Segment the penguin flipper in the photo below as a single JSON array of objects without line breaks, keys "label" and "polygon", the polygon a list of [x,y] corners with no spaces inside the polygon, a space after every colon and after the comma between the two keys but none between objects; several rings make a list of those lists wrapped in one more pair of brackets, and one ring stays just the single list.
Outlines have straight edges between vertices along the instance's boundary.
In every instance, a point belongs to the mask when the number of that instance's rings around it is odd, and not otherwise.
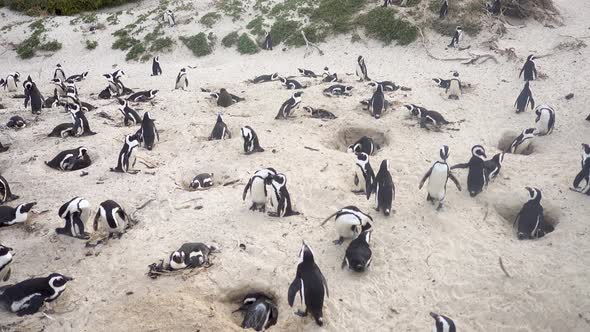
[{"label": "penguin flipper", "polygon": [[301,278],[295,278],[289,287],[288,292],[288,302],[289,306],[293,307],[294,302],[296,294],[300,292],[301,292],[302,280]]},{"label": "penguin flipper", "polygon": [[250,190],[252,183],[252,179],[251,177],[248,183],[244,189],[243,194],[243,200],[247,199],[246,198],[246,197],[248,190]]},{"label": "penguin flipper", "polygon": [[420,182],[419,185],[419,189],[421,189],[424,184],[427,178],[428,179],[430,177],[432,170],[434,166],[434,164],[427,172],[423,177]]},{"label": "penguin flipper", "polygon": [[464,169],[469,167],[469,163],[463,163],[461,164],[457,164],[453,166],[450,168],[451,170],[456,169]]},{"label": "penguin flipper", "polygon": [[322,280],[325,290],[327,297],[329,297],[329,291],[327,281],[326,279],[320,270],[318,269],[319,272],[322,279]]},{"label": "penguin flipper", "polygon": [[37,293],[37,294],[31,297],[23,306],[27,306],[17,312],[17,316],[21,317],[27,315],[31,315],[37,313],[39,310],[43,305],[45,301],[43,296],[41,294]]},{"label": "penguin flipper", "polygon": [[585,177],[584,170],[581,170],[576,176],[574,180],[573,185],[574,188],[578,188],[580,183]]}]

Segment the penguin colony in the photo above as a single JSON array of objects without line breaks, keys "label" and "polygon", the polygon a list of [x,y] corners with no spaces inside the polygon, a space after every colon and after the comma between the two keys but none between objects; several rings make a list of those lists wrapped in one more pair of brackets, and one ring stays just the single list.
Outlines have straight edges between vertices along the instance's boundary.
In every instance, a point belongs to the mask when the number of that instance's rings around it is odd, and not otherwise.
[{"label": "penguin colony", "polygon": [[[463,188],[452,170],[467,169],[467,191],[471,197],[478,196],[500,173],[506,153],[520,154],[527,150],[535,137],[553,134],[556,111],[550,105],[535,105],[530,85],[537,77],[534,55],[529,55],[519,75],[526,82],[515,103],[516,114],[526,112],[529,108],[535,112],[535,127],[525,128],[512,142],[507,150],[496,154],[489,160],[483,145],[474,144],[468,162],[449,166],[450,146],[441,145],[438,158],[426,172],[417,186],[419,191],[426,184],[426,200],[440,210],[447,195],[447,185],[449,178],[460,192]],[[135,151],[142,146],[148,151],[155,149],[160,141],[155,119],[148,110],[141,117],[135,106],[156,101],[158,90],[133,91],[123,84],[124,70],[103,74],[108,86],[96,95],[101,99],[112,99],[121,115],[121,127],[139,126],[138,130],[123,137],[121,150],[111,171],[137,175]],[[87,113],[97,108],[81,101],[77,86],[87,78],[88,72],[67,77],[62,66],[58,63],[51,81],[54,86],[53,96],[45,99],[30,75],[23,81],[24,105],[35,116],[43,115],[42,109],[61,106],[71,117],[71,122],[58,125],[47,137],[90,136],[97,134],[90,129]],[[350,195],[349,200],[375,198],[374,210],[389,218],[395,211],[396,188],[390,160],[382,159],[376,173],[369,162],[380,148],[371,137],[363,136],[346,148],[354,168],[351,192],[362,195],[360,199]],[[360,273],[367,272],[373,260],[372,245],[373,225],[382,222],[352,204],[333,213],[322,222],[322,226],[333,219],[338,238],[332,242],[338,246],[350,240],[342,255],[341,268]],[[328,283],[319,266],[319,261],[311,246],[303,241],[293,281],[285,291],[288,305],[294,306],[298,298],[303,309],[294,313],[302,317],[310,316],[321,327],[324,323],[324,300],[329,297]],[[287,186],[288,176],[271,167],[255,169],[243,190],[242,200],[249,198],[249,210],[280,218],[301,215],[296,209]],[[46,277],[26,279],[0,288],[0,301],[4,307],[20,316],[37,313],[46,302],[57,300],[74,278],[50,271]],[[542,189],[526,186],[528,198],[514,220],[515,234],[519,240],[540,238],[554,231],[554,226],[545,221],[542,203]],[[263,293],[246,294],[238,309],[244,316],[241,326],[259,331],[270,328],[277,323],[279,316],[276,300]],[[65,226],[55,229],[56,234],[86,240],[91,236],[87,224],[91,218],[93,203],[81,197],[74,197],[57,209],[57,214]],[[0,228],[26,223],[36,204],[12,193],[9,181],[0,175]],[[397,91],[400,87],[390,81],[372,81],[369,77],[365,58],[359,55],[356,62],[356,77],[373,88],[373,95],[362,101],[371,117],[379,120],[389,109],[385,93]],[[101,220],[111,237],[122,238],[133,221],[120,203],[109,199],[97,204],[91,231],[97,232]],[[293,78],[273,73],[257,76],[250,83],[280,82],[287,90],[296,90],[279,108],[275,120],[292,120],[303,102],[305,85]],[[209,263],[209,256],[217,249],[202,243],[184,243],[169,256],[169,269],[174,270],[200,267]],[[85,146],[58,152],[52,160],[44,162],[48,167],[61,171],[76,171],[92,166],[91,150]],[[321,80],[321,84],[331,84],[322,91],[325,96],[352,97],[355,86],[340,84],[341,80],[326,67],[322,76],[316,74],[310,69],[296,68],[301,77]],[[404,104],[404,108],[420,120],[420,128],[439,127],[452,124],[439,113],[415,104]],[[581,171],[574,177],[572,190],[590,196],[590,145],[582,144]],[[0,246],[0,282],[8,282],[13,269],[18,269],[19,262],[16,250],[2,242]],[[261,145],[261,139],[252,127],[245,125],[240,128],[243,155],[266,152]],[[448,98],[457,100],[464,93],[456,71],[451,79],[433,78],[434,82],[446,91]],[[211,133],[209,141],[232,139],[232,132],[219,111]],[[219,107],[225,108],[246,100],[221,88],[218,94],[206,91]],[[429,313],[434,320],[434,332],[456,332],[455,322],[451,318],[435,313]],[[201,173],[192,178],[189,188],[204,190],[215,186],[212,173]],[[311,117],[327,121],[337,119],[332,112],[307,105],[301,108]],[[0,82],[8,92],[19,92],[20,73],[14,72]],[[181,68],[173,85],[175,90],[189,90],[189,79],[186,68]],[[15,114],[5,126],[14,129],[25,129],[28,121]],[[163,76],[160,57],[156,56],[152,60],[151,76]],[[462,38],[462,29],[458,26],[449,47],[457,48]],[[175,26],[174,14],[168,10],[162,15],[169,25]],[[448,0],[443,0],[440,12],[441,20],[448,15]],[[264,49],[272,50],[271,35],[267,32]]]}]

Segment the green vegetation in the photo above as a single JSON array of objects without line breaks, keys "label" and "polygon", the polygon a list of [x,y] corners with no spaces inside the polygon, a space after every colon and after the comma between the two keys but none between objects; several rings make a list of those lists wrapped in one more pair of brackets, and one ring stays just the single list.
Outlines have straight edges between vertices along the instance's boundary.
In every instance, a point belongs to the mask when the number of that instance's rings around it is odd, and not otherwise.
[{"label": "green vegetation", "polygon": [[227,48],[233,47],[233,46],[237,44],[239,37],[240,37],[237,31],[234,31],[225,36],[221,41],[222,45]]},{"label": "green vegetation", "polygon": [[138,43],[133,45],[126,55],[126,61],[133,60],[138,60],[142,54],[146,51],[145,47],[140,43]]},{"label": "green vegetation", "polygon": [[237,46],[238,52],[242,54],[254,54],[259,52],[259,49],[255,42],[245,33],[243,33],[239,38]]},{"label": "green vegetation", "polygon": [[39,50],[45,51],[49,51],[54,52],[61,49],[62,48],[62,44],[59,42],[55,40],[53,40],[39,45]]},{"label": "green vegetation", "polygon": [[301,31],[305,32],[306,37],[310,42],[315,43],[319,43],[325,41],[326,37],[327,37],[328,33],[325,28],[315,25],[311,25],[298,30],[297,30],[295,34],[291,35],[284,43],[288,45],[297,47],[305,45],[305,41],[302,36]]},{"label": "green vegetation", "polygon": [[311,19],[316,22],[321,22],[326,23],[331,30],[336,33],[341,33],[348,32],[353,26],[352,21],[355,15],[364,7],[368,0],[321,0],[318,8],[314,10],[311,15]]},{"label": "green vegetation", "polygon": [[46,13],[54,15],[72,15],[88,11],[94,11],[106,7],[118,6],[126,3],[138,1],[136,0],[86,0],[82,1],[62,0],[2,0],[6,6],[13,10],[25,12],[28,14],[39,14]]},{"label": "green vegetation", "polygon": [[217,8],[227,15],[233,18],[234,21],[238,20],[241,16],[241,14],[243,11],[243,5],[241,1],[239,0],[218,0],[216,6]]},{"label": "green vegetation", "polygon": [[130,36],[126,30],[119,30],[112,34],[118,37],[117,38],[113,44],[111,49],[115,49],[126,50],[131,48],[135,45],[140,43],[140,41]]},{"label": "green vegetation", "polygon": [[263,14],[268,14],[270,10],[270,7],[269,0],[256,0],[256,1],[253,7],[254,9],[259,11]]},{"label": "green vegetation", "polygon": [[440,1],[436,0],[431,0],[428,4],[428,8],[433,14],[432,18],[427,22],[431,29],[442,35],[452,35],[457,26],[461,26],[466,33],[470,35],[476,35],[480,32],[481,28],[480,18],[484,12],[484,9],[482,3],[478,1],[465,1],[458,3],[455,1],[449,1],[449,14],[442,20],[438,18],[440,7]]},{"label": "green vegetation", "polygon": [[94,50],[98,46],[98,42],[96,41],[86,40],[86,49],[90,50]]},{"label": "green vegetation", "polygon": [[271,26],[271,36],[273,40],[274,44],[278,45],[286,40],[297,32],[299,28],[299,23],[295,21],[285,20],[278,20]]},{"label": "green vegetation", "polygon": [[396,10],[390,7],[376,7],[363,16],[359,17],[358,21],[360,25],[364,26],[368,35],[377,39],[387,44],[389,44],[395,41],[400,45],[406,45],[411,43],[416,40],[417,36],[418,30],[414,25],[400,18],[396,17]]},{"label": "green vegetation", "polygon": [[56,51],[62,48],[62,44],[55,40],[45,42],[46,38],[45,34],[46,30],[44,23],[42,19],[40,19],[30,24],[29,27],[32,31],[31,35],[26,39],[18,45],[16,51],[19,57],[23,59],[31,58],[36,55],[36,51]]},{"label": "green vegetation", "polygon": [[357,32],[353,32],[353,34],[351,36],[351,43],[356,43],[361,41],[361,37]]},{"label": "green vegetation", "polygon": [[317,1],[311,0],[285,0],[274,5],[270,11],[268,15],[278,18],[286,19],[296,14],[300,16],[309,15],[312,11]]},{"label": "green vegetation", "polygon": [[264,34],[264,19],[262,16],[258,16],[247,24],[246,28],[254,35],[259,36],[263,36]]},{"label": "green vegetation", "polygon": [[181,36],[179,39],[192,51],[195,56],[200,57],[208,55],[212,53],[213,49],[213,45],[211,45],[206,34],[201,32],[201,33],[192,36],[186,37]]},{"label": "green vegetation", "polygon": [[119,17],[122,13],[122,11],[118,11],[118,12],[113,13],[107,17],[106,21],[110,24],[108,25],[115,25],[119,24]]},{"label": "green vegetation", "polygon": [[175,8],[174,10],[175,12],[182,11],[190,11],[194,9],[194,4],[190,1],[189,1],[185,3],[184,2],[180,5]]},{"label": "green vegetation", "polygon": [[203,15],[199,21],[203,25],[208,28],[212,28],[215,23],[221,18],[221,15],[215,12],[210,12],[204,15]]},{"label": "green vegetation", "polygon": [[164,51],[169,52],[170,52],[175,44],[175,42],[172,38],[168,37],[164,37],[166,38],[159,38],[155,40],[154,40],[149,49],[152,52],[156,53],[160,53]]}]

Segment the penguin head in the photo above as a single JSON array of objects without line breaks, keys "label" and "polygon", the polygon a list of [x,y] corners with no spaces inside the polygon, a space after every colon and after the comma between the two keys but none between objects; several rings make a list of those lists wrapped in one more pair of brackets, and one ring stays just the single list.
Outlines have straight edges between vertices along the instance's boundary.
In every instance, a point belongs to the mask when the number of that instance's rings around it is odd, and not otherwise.
[{"label": "penguin head", "polygon": [[109,73],[107,74],[106,74],[101,75],[107,79],[107,80],[111,81],[113,79],[113,75]]},{"label": "penguin head", "polygon": [[480,145],[476,145],[472,147],[471,151],[473,156],[477,157],[481,159],[487,158],[486,154],[485,153],[485,149]]},{"label": "penguin head", "polygon": [[252,132],[250,127],[249,126],[245,126],[245,127],[240,128],[241,136],[247,141],[251,140],[252,138]]},{"label": "penguin head", "polygon": [[20,73],[19,72],[15,72],[13,76],[16,82],[17,81],[18,81],[20,77]]},{"label": "penguin head", "polygon": [[303,75],[304,73],[304,69],[300,68],[297,68],[299,73]]},{"label": "penguin head", "polygon": [[52,83],[56,85],[61,85],[62,83],[61,79],[59,78],[55,78],[51,80]]},{"label": "penguin head", "polygon": [[390,163],[388,159],[384,159],[381,163],[379,172],[389,171],[390,167]]},{"label": "penguin head", "polygon": [[127,106],[127,101],[123,99],[119,98],[117,98],[117,101],[120,106],[123,107]]},{"label": "penguin head", "polygon": [[[372,231],[372,226],[368,221],[366,224],[361,227],[361,233]],[[372,219],[370,216],[368,216],[371,220],[372,222]],[[367,239],[367,243],[369,243],[368,241]]]},{"label": "penguin head", "polygon": [[492,159],[497,162],[500,166],[502,165],[505,153],[501,152],[503,153],[499,153],[495,155]]},{"label": "penguin head", "polygon": [[346,91],[344,92],[351,92],[353,90],[353,86],[346,86],[344,90]]},{"label": "penguin head", "polygon": [[83,72],[81,75],[84,80],[87,76],[89,74],[87,73],[89,72]]},{"label": "penguin head", "polygon": [[310,114],[312,114],[314,110],[314,108],[310,106],[305,106],[304,105],[303,110],[306,112]]},{"label": "penguin head", "polygon": [[453,77],[459,77],[459,73],[456,71],[453,72]]},{"label": "penguin head", "polygon": [[181,251],[175,251],[171,256],[171,261],[172,261],[177,264],[181,264],[184,262],[185,258],[185,253]]},{"label": "penguin head", "polygon": [[153,60],[155,60],[153,61],[159,63],[159,56],[155,56]]},{"label": "penguin head", "polygon": [[298,91],[294,93],[293,96],[294,99],[300,99],[303,93],[302,91]]},{"label": "penguin head", "polygon": [[367,164],[369,163],[369,157],[367,153],[362,152],[358,152],[357,154],[356,152],[356,164],[360,166],[364,169]]},{"label": "penguin head", "polygon": [[62,67],[61,64],[58,63],[56,66],[57,68],[61,68]]},{"label": "penguin head", "polygon": [[529,194],[529,201],[540,201],[542,197],[541,191],[537,188],[531,187],[525,187]]},{"label": "penguin head", "polygon": [[68,281],[70,281],[74,280],[74,278],[65,276],[58,273],[51,273],[47,278],[49,286],[54,289],[63,289]]},{"label": "penguin head", "polygon": [[302,246],[300,250],[299,257],[299,263],[308,262],[314,262],[314,255],[312,250],[311,247],[306,244],[304,240],[302,242]]},{"label": "penguin head", "polygon": [[28,203],[22,204],[17,207],[17,211],[18,211],[21,213],[27,213],[38,203],[34,202],[30,202],[32,203]]},{"label": "penguin head", "polygon": [[120,78],[121,77],[126,76],[126,73],[122,70],[118,70],[114,72],[112,76],[116,78]]},{"label": "penguin head", "polygon": [[131,148],[132,148],[139,145],[140,143],[140,137],[137,133],[135,134],[126,136],[125,139],[126,144]]},{"label": "penguin head", "polygon": [[149,90],[150,98],[156,97],[155,96],[158,92],[160,90]]},{"label": "penguin head", "polygon": [[536,59],[534,55],[532,54],[531,54],[527,57],[527,61],[531,61]]},{"label": "penguin head", "polygon": [[186,68],[182,68],[180,71],[181,74],[186,74]]},{"label": "penguin head", "polygon": [[450,332],[452,327],[455,331],[454,327],[455,327],[454,323],[450,318],[432,312],[430,313],[431,317],[435,320],[435,326],[433,330],[433,332]]},{"label": "penguin head", "polygon": [[216,121],[218,123],[223,123],[223,119],[222,118],[221,113],[218,113]]},{"label": "penguin head", "polygon": [[378,84],[379,86],[378,82],[372,81],[371,81],[367,83],[367,85],[373,87],[373,88],[377,88]]},{"label": "penguin head", "polygon": [[523,139],[525,138],[529,138],[534,137],[534,134],[536,130],[536,128],[526,128],[528,129],[524,129],[522,133],[523,137]]},{"label": "penguin head", "polygon": [[272,176],[272,183],[274,187],[280,188],[286,185],[287,179],[285,175],[280,173]]},{"label": "penguin head", "polygon": [[80,158],[88,154],[88,149],[85,147],[79,147],[78,150],[78,158]]},{"label": "penguin head", "polygon": [[439,150],[439,153],[442,160],[445,161],[448,159],[449,153],[449,147],[446,145],[442,145]]},{"label": "penguin head", "polygon": [[437,84],[439,84],[443,81],[439,78],[434,78],[432,80]]},{"label": "penguin head", "polygon": [[12,248],[1,245],[0,246],[0,257],[2,257],[7,256],[12,257],[12,253],[11,253],[13,249]]},{"label": "penguin head", "polygon": [[363,61],[363,56],[361,55],[359,55],[357,59],[357,62],[360,63]]},{"label": "penguin head", "polygon": [[275,73],[271,74],[271,80],[277,80],[279,77],[278,73]]},{"label": "penguin head", "polygon": [[588,144],[582,143],[582,158],[585,159],[590,157],[590,145]]},{"label": "penguin head", "polygon": [[462,32],[462,26],[457,26],[456,30],[459,32]]},{"label": "penguin head", "polygon": [[279,76],[278,75],[278,79],[282,84],[286,84],[287,80],[285,77]]}]

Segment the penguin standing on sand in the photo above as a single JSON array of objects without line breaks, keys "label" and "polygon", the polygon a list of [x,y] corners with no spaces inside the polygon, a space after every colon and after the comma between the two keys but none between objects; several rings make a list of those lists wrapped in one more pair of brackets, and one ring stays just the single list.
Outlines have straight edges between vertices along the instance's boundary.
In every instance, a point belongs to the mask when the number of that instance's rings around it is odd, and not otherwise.
[{"label": "penguin standing on sand", "polygon": [[517,98],[514,105],[515,107],[516,113],[520,113],[525,111],[529,105],[532,110],[535,106],[535,102],[533,98],[532,92],[529,85],[529,81],[526,81],[524,86],[522,90]]},{"label": "penguin standing on sand", "polygon": [[5,89],[6,89],[10,92],[16,92],[17,90],[18,85],[17,84],[19,83],[20,75],[18,72],[13,73],[15,74],[11,74],[7,76],[5,80],[3,85]]},{"label": "penguin standing on sand", "polygon": [[214,127],[208,139],[209,140],[218,140],[231,139],[231,133],[221,117],[221,114],[218,114],[216,122]]},{"label": "penguin standing on sand", "polygon": [[582,149],[581,170],[576,176],[574,180],[572,190],[585,194],[590,195],[590,145],[586,144],[582,144]]},{"label": "penguin standing on sand", "polygon": [[243,200],[245,200],[248,192],[250,192],[252,203],[250,210],[257,210],[261,212],[265,212],[267,200],[267,191],[266,186],[271,184],[273,176],[277,174],[276,170],[273,168],[262,168],[264,169],[257,170],[253,176],[250,179],[243,192]]},{"label": "penguin standing on sand", "polygon": [[367,136],[362,136],[361,138],[354,143],[348,146],[347,152],[359,153],[363,152],[370,156],[375,154],[376,150],[380,148],[378,146],[373,140],[373,139]]},{"label": "penguin standing on sand", "polygon": [[448,14],[449,4],[448,5],[448,0],[443,0],[441,4],[441,7],[439,11],[439,18],[441,19],[445,18]]},{"label": "penguin standing on sand", "polygon": [[459,44],[462,39],[463,33],[462,27],[461,26],[457,26],[456,30],[448,47],[457,48],[459,47]]},{"label": "penguin standing on sand", "polygon": [[356,167],[353,181],[355,190],[354,188],[353,192],[361,194],[365,194],[367,197],[370,195],[370,191],[373,190],[373,184],[375,181],[375,175],[369,161],[369,155],[363,152],[359,152],[361,153],[356,153]]},{"label": "penguin standing on sand", "polygon": [[385,99],[383,91],[383,87],[384,86],[378,85],[374,93],[369,102],[369,110],[375,119],[379,119],[380,118],[383,111],[385,111]]},{"label": "penguin standing on sand", "polygon": [[188,86],[189,84],[187,76],[186,69],[184,68],[182,68],[179,73],[176,79],[175,88],[176,89],[180,89],[185,90]]},{"label": "penguin standing on sand", "polygon": [[28,279],[13,285],[4,288],[0,296],[0,302],[6,308],[19,316],[31,315],[37,313],[41,308],[45,302],[51,302],[57,299],[66,289],[66,283],[74,279],[57,273],[53,273],[46,277]]},{"label": "penguin standing on sand", "polygon": [[468,163],[453,165],[450,170],[461,168],[468,168],[469,170],[467,180],[468,185],[467,186],[471,197],[474,197],[483,191],[483,186],[488,184],[488,179],[484,164],[487,157],[485,153],[485,149],[480,145],[474,145],[471,150],[472,156]]},{"label": "penguin standing on sand", "polygon": [[435,324],[433,330],[431,331],[436,332],[456,332],[456,328],[454,323],[453,320],[445,316],[441,315],[431,312],[430,314],[433,319],[435,320]]},{"label": "penguin standing on sand", "polygon": [[262,48],[266,50],[273,50],[273,43],[272,39],[271,34],[270,32],[266,32],[265,40],[264,41],[263,46]]},{"label": "penguin standing on sand", "polygon": [[329,292],[327,282],[321,271],[315,262],[314,254],[311,248],[303,241],[302,247],[299,254],[299,261],[295,278],[289,287],[288,294],[288,304],[292,307],[294,303],[295,297],[299,292],[301,301],[306,307],[305,311],[298,310],[295,314],[299,316],[304,317],[311,313],[317,325],[323,326],[323,309],[324,297],[329,296]]},{"label": "penguin standing on sand", "polygon": [[4,246],[0,244],[0,281],[5,282],[9,280],[11,273],[11,264],[13,260],[14,253],[12,248]]},{"label": "penguin standing on sand", "polygon": [[87,167],[91,165],[91,160],[86,147],[78,147],[78,148],[69,150],[65,150],[61,152],[55,157],[51,161],[45,162],[46,165],[54,169],[64,171],[72,171],[82,169]]},{"label": "penguin standing on sand", "polygon": [[101,219],[105,221],[107,225],[109,233],[109,238],[112,236],[117,236],[120,238],[125,231],[130,221],[129,217],[122,207],[116,202],[112,200],[106,200],[100,204],[93,223],[93,228],[95,232],[98,230],[98,223]]},{"label": "penguin standing on sand", "polygon": [[66,80],[66,76],[60,64],[57,64],[55,69],[53,79],[59,79],[61,82],[65,82]]},{"label": "penguin standing on sand", "polygon": [[459,79],[459,75],[458,71],[453,73],[453,78],[449,80],[449,84],[445,91],[448,99],[453,99],[458,100],[462,94],[463,93],[461,81]]},{"label": "penguin standing on sand", "polygon": [[209,263],[209,256],[211,252],[215,250],[215,247],[210,247],[202,243],[184,243],[181,247],[170,255],[170,270],[176,270],[188,268],[195,268],[200,267]]},{"label": "penguin standing on sand", "polygon": [[62,205],[58,211],[58,215],[65,220],[65,226],[62,228],[55,228],[56,233],[82,239],[89,239],[89,234],[85,232],[85,224],[89,218],[90,214],[90,204],[86,199],[79,197],[75,197]]},{"label": "penguin standing on sand", "polygon": [[[301,214],[298,212],[293,210],[290,195],[286,187],[287,179],[285,175],[280,173],[273,176],[271,181],[271,185],[274,191],[274,195],[270,197],[275,199],[273,206],[277,208],[276,213],[271,211],[268,215],[278,217],[287,217]],[[273,200],[271,200],[271,205],[273,202]]]},{"label": "penguin standing on sand", "polygon": [[485,170],[488,178],[488,180],[492,180],[498,176],[501,169],[505,153],[499,153],[495,155],[490,160],[486,160],[484,163]]},{"label": "penguin standing on sand", "polygon": [[529,194],[529,200],[525,203],[515,219],[514,223],[518,228],[517,236],[519,240],[540,238],[553,231],[554,227],[551,225],[544,222],[544,214],[542,205],[540,203],[542,196],[541,192],[538,188],[525,187]]},{"label": "penguin standing on sand", "polygon": [[533,140],[534,136],[535,128],[528,128],[523,130],[521,134],[515,138],[506,152],[516,154],[521,154],[526,153],[530,146]]},{"label": "penguin standing on sand", "polygon": [[162,71],[159,60],[159,56],[155,56],[153,59],[152,66],[152,75],[150,76],[157,76],[162,75]]},{"label": "penguin standing on sand", "polygon": [[28,218],[28,214],[34,205],[35,206],[38,203],[34,202],[31,203],[27,203],[19,205],[15,208],[8,206],[0,206],[0,227],[13,225],[18,223],[22,223],[26,222]]},{"label": "penguin standing on sand", "polygon": [[96,135],[96,133],[91,130],[89,126],[89,123],[84,113],[79,104],[67,104],[66,108],[69,110],[72,120],[74,126],[73,127],[72,131],[75,137]]},{"label": "penguin standing on sand", "polygon": [[288,119],[289,117],[293,117],[291,114],[293,110],[299,106],[301,102],[302,98],[301,97],[303,93],[304,92],[298,91],[297,91],[287,100],[282,104],[277,115],[276,115],[275,119]]},{"label": "penguin standing on sand", "polygon": [[535,134],[543,136],[551,134],[554,128],[555,122],[555,110],[551,106],[545,105],[540,105],[535,108],[536,120],[535,118],[536,127]]},{"label": "penguin standing on sand", "polygon": [[118,158],[118,162],[117,167],[109,169],[113,172],[118,172],[134,174],[138,173],[140,171],[132,169],[135,165],[136,160],[133,153],[134,149],[138,147],[140,143],[139,141],[139,137],[136,133],[135,135],[127,135],[125,138],[125,142],[119,154]]},{"label": "penguin standing on sand", "polygon": [[241,135],[244,141],[244,146],[243,144],[245,154],[251,154],[257,152],[264,152],[264,149],[260,146],[258,137],[255,131],[249,126],[245,126],[240,129]]},{"label": "penguin standing on sand", "polygon": [[529,81],[535,80],[537,77],[537,72],[535,64],[533,60],[537,59],[535,58],[533,54],[529,55],[519,74],[519,78],[523,76],[523,72],[524,74],[524,80],[528,82]]},{"label": "penguin standing on sand", "polygon": [[321,227],[333,217],[335,217],[335,224],[339,237],[338,239],[333,241],[333,243],[339,245],[343,243],[344,239],[357,237],[362,230],[363,227],[373,220],[371,216],[365,213],[355,206],[347,206],[337,211],[325,219],[321,224]]},{"label": "penguin standing on sand", "polygon": [[395,187],[390,171],[389,161],[386,159],[381,162],[380,168],[375,178],[372,191],[367,191],[367,199],[369,199],[372,192],[375,192],[375,201],[376,205],[375,209],[378,211],[383,210],[384,216],[389,216],[391,212],[392,204],[393,200],[395,200]]},{"label": "penguin standing on sand", "polygon": [[119,106],[119,110],[122,114],[124,117],[124,124],[125,126],[129,126],[139,124],[143,121],[142,120],[138,113],[132,108],[128,105],[128,101],[120,98],[117,98]]},{"label": "penguin standing on sand", "polygon": [[357,61],[356,74],[359,78],[359,81],[370,81],[370,79],[368,76],[367,68],[365,62],[364,57],[362,56],[358,56]]},{"label": "penguin standing on sand", "polygon": [[141,126],[140,133],[138,140],[143,143],[146,149],[151,151],[154,147],[157,141],[159,143],[159,134],[154,122],[155,121],[151,116],[150,112],[145,112],[143,118]]},{"label": "penguin standing on sand", "polygon": [[253,294],[249,294],[245,296],[240,307],[235,312],[240,311],[244,313],[243,320],[241,326],[244,329],[253,329],[256,331],[264,331],[270,328],[271,326],[276,325],[278,318],[278,308],[271,298],[263,294],[257,293]]},{"label": "penguin standing on sand", "polygon": [[37,115],[41,113],[41,110],[43,105],[44,99],[36,85],[32,80],[29,75],[27,79],[23,84],[25,96],[24,107],[27,108],[29,103],[31,104],[31,109],[32,113]]},{"label": "penguin standing on sand", "polygon": [[370,265],[372,261],[372,252],[370,248],[370,243],[372,232],[372,228],[370,223],[367,223],[363,228],[362,232],[353,240],[351,242],[346,250],[345,256],[342,262],[341,267],[343,270],[345,266],[356,272],[364,272]]},{"label": "penguin standing on sand", "polygon": [[18,199],[19,197],[18,195],[14,195],[11,190],[8,182],[4,177],[0,175],[0,203],[5,203]]},{"label": "penguin standing on sand", "polygon": [[166,10],[163,15],[164,19],[164,21],[168,23],[169,25],[173,27],[176,24],[174,15],[172,11],[170,10]]},{"label": "penguin standing on sand", "polygon": [[443,205],[443,201],[446,195],[446,186],[449,178],[454,182],[458,190],[461,191],[461,187],[459,182],[452,173],[447,163],[447,161],[449,154],[449,146],[443,145],[439,152],[441,160],[440,161],[436,161],[420,181],[419,188],[420,190],[428,178],[428,190],[427,201],[430,201],[434,205],[436,200],[438,203],[437,210],[441,209]]}]

